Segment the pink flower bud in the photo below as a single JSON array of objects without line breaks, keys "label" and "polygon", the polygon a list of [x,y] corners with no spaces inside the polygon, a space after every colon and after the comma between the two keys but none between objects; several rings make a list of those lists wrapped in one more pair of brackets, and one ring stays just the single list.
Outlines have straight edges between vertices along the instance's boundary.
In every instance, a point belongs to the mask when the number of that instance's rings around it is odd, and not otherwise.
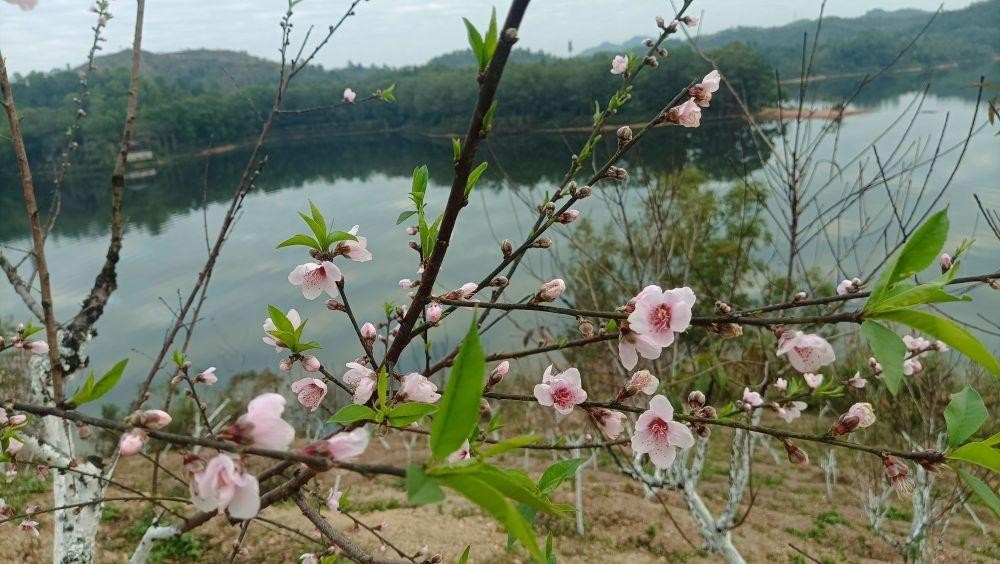
[{"label": "pink flower bud", "polygon": [[279,370],[284,371],[290,371],[292,367],[292,362],[289,358],[285,358],[280,361],[278,366]]},{"label": "pink flower bud", "polygon": [[940,257],[939,262],[940,264],[941,272],[944,273],[951,269],[953,265],[953,260],[948,253],[943,253]]},{"label": "pink flower bud", "polygon": [[500,383],[509,372],[510,364],[508,361],[503,361],[495,367],[491,372],[488,378],[486,389],[489,390]]},{"label": "pink flower bud", "polygon": [[142,413],[140,418],[144,427],[157,430],[165,428],[171,423],[172,419],[170,415],[166,412],[161,410],[147,410]]},{"label": "pink flower bud", "polygon": [[416,227],[412,226],[406,228],[406,233],[409,235],[413,236],[418,234],[420,230]]},{"label": "pink flower bud", "polygon": [[665,29],[666,25],[665,23],[665,19],[661,16],[657,15],[655,18],[655,21],[658,27],[662,29]]},{"label": "pink flower bud", "polygon": [[304,355],[301,360],[301,363],[304,369],[308,372],[318,372],[322,368],[322,364],[318,358],[314,356],[310,355]]},{"label": "pink flower bud", "polygon": [[43,354],[47,354],[49,351],[49,346],[46,342],[42,341],[33,341],[24,343],[23,348],[30,350],[34,354],[42,355]]},{"label": "pink flower bud", "polygon": [[794,464],[800,466],[809,466],[809,458],[807,453],[789,440],[785,439],[783,441],[789,461]]},{"label": "pink flower bud", "polygon": [[688,406],[692,409],[698,409],[704,406],[706,401],[706,397],[704,393],[698,390],[693,390],[695,391],[690,392],[687,400]]},{"label": "pink flower bud", "polygon": [[568,224],[573,222],[577,220],[580,215],[580,211],[571,209],[562,213],[558,216],[557,221],[562,224]]},{"label": "pink flower bud", "polygon": [[362,325],[360,329],[360,333],[363,339],[367,341],[373,342],[377,338],[378,334],[376,327],[370,322],[367,322]]},{"label": "pink flower bud", "polygon": [[196,376],[194,381],[198,383],[203,383],[207,385],[211,385],[217,382],[217,377],[215,374],[216,367],[210,367]]},{"label": "pink flower bud", "polygon": [[565,282],[561,279],[554,279],[544,284],[532,301],[535,303],[546,302],[551,302],[556,300],[562,295],[566,288]]},{"label": "pink flower bud", "polygon": [[132,456],[138,454],[141,450],[143,446],[148,440],[148,436],[144,430],[140,429],[134,429],[121,436],[119,444],[119,451],[122,456]]},{"label": "pink flower bud", "polygon": [[443,309],[441,305],[437,303],[432,303],[427,306],[425,311],[426,317],[428,322],[432,324],[437,324],[441,318],[443,311]]}]

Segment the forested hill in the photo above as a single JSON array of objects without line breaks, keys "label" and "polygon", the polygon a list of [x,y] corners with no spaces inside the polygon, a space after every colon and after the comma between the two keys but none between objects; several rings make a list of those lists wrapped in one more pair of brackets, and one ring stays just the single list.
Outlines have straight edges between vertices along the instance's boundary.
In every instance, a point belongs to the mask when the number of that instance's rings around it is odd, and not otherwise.
[{"label": "forested hill", "polygon": [[[814,62],[814,73],[869,71],[888,63],[926,26],[935,13],[911,9],[892,11],[873,9],[863,16],[856,18],[824,17],[820,31],[820,39]],[[1000,55],[1000,0],[986,0],[958,10],[944,11],[935,18],[925,33],[906,55],[905,65],[931,65],[957,63],[980,64]],[[817,20],[804,19],[780,27],[738,27],[699,37],[697,42],[706,49],[737,42],[745,43],[755,50],[784,76],[797,76],[800,72],[803,35],[808,34],[810,45],[817,31]],[[621,44],[605,43],[582,52],[581,56],[588,57],[599,53],[638,52],[644,36],[637,36]],[[678,45],[682,41],[676,40],[671,44]]]}]

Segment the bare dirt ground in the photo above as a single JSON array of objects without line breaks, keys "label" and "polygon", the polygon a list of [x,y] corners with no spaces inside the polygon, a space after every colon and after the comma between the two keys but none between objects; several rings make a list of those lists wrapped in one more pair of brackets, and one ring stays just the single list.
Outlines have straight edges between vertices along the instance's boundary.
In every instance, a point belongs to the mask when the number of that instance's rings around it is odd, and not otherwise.
[{"label": "bare dirt ground", "polygon": [[[754,503],[744,502],[745,520],[733,533],[734,542],[749,562],[902,562],[901,554],[871,531],[858,497],[868,486],[849,465],[848,457],[841,459],[840,480],[828,498],[822,470],[815,464],[803,470],[782,461],[776,464],[770,454],[759,448],[754,464]],[[700,536],[678,492],[663,492],[663,498],[679,527],[674,526],[659,503],[645,498],[638,484],[617,472],[610,460],[601,458],[597,469],[588,466],[583,479],[583,512],[588,534],[577,536],[574,521],[542,518],[535,523],[539,535],[552,531],[559,563],[719,562],[719,557],[700,551]],[[340,489],[349,489],[350,512],[368,526],[382,525],[390,543],[411,555],[424,546],[443,555],[445,562],[455,562],[467,545],[473,545],[470,562],[499,563],[528,562],[525,552],[518,547],[508,552],[505,534],[497,524],[455,494],[441,504],[416,508],[408,507],[402,480],[388,477],[366,478],[343,472]],[[296,534],[259,520],[250,527],[239,562],[295,562],[301,553],[322,551],[324,545],[313,541],[313,529],[291,502],[264,509],[259,516],[302,533]],[[984,507],[973,504],[976,515],[985,522],[985,534],[963,509],[954,513],[943,533],[937,529],[929,544],[940,547],[941,562],[995,562],[1000,560],[1000,522]],[[106,506],[98,550],[98,562],[125,562],[152,515],[145,503],[110,502]],[[241,529],[218,517],[193,534],[158,548],[154,561],[228,562]],[[17,531],[11,523],[4,530],[8,544],[4,560],[15,562],[44,562],[50,558],[51,514],[38,516],[43,535],[37,540]],[[716,512],[726,503],[728,443],[723,433],[717,433],[701,486],[706,503]],[[50,504],[44,484],[23,477],[6,486],[1,494],[20,510],[30,500],[44,507]],[[381,556],[397,558],[391,547],[380,551],[380,541],[342,515],[332,515],[323,507],[323,513],[352,540]],[[910,502],[893,496],[886,528],[900,539],[909,528]],[[399,464],[399,439],[373,442],[361,462]],[[145,491],[149,488],[148,462],[133,458],[122,465],[117,478]],[[337,472],[328,472],[306,491],[318,506],[336,479]],[[527,461],[527,470],[536,478],[552,460],[551,454],[535,452]],[[187,485],[166,476],[159,494],[187,498]],[[556,501],[573,503],[573,485],[567,481],[554,495]],[[510,456],[504,464],[523,468],[526,459],[519,454]],[[194,509],[177,501],[169,505],[185,515]],[[177,470],[180,466],[176,456],[165,457],[167,467]],[[108,496],[131,495],[113,487]],[[423,454],[415,451],[414,458],[422,461]],[[946,470],[939,479],[950,480]]]}]

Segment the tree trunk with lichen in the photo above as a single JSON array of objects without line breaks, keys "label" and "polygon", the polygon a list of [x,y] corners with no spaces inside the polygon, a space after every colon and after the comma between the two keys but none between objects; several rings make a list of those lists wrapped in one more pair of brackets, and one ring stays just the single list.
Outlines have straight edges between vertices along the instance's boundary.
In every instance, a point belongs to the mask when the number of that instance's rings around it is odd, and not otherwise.
[{"label": "tree trunk with lichen", "polygon": [[[52,473],[53,507],[77,506],[54,512],[52,555],[54,564],[78,564],[94,562],[94,551],[102,508],[102,503],[87,503],[104,498],[106,483],[102,469],[78,456],[76,450],[77,429],[70,421],[52,417],[42,418],[38,438],[25,437],[26,457],[38,464],[61,468],[73,467],[72,471],[56,469]],[[32,400],[43,405],[53,404],[51,375],[48,357],[39,355],[29,359],[27,372]],[[66,368],[64,382],[72,379],[72,368],[85,365],[84,349],[86,342],[76,341],[71,349],[60,344],[59,358]],[[65,332],[59,332],[59,343],[65,342]]]}]

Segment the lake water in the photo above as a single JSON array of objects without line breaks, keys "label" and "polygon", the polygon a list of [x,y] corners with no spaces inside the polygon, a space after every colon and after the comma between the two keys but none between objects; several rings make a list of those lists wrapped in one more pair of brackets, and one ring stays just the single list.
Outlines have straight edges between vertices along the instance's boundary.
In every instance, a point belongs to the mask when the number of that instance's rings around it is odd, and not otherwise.
[{"label": "lake water", "polygon": [[[270,164],[243,209],[218,263],[189,355],[197,369],[215,365],[222,379],[241,371],[274,369],[280,356],[260,342],[266,304],[295,309],[310,320],[306,335],[323,343],[318,355],[336,374],[360,352],[345,315],[325,310],[322,299],[307,301],[286,279],[292,267],[309,259],[300,249],[275,250],[276,243],[305,228],[295,214],[313,200],[339,230],[359,224],[375,259],[369,263],[339,262],[348,282],[348,295],[360,321],[384,319],[383,302],[409,302],[397,280],[417,277],[415,255],[395,219],[408,205],[410,173],[414,165],[427,163],[432,171],[427,203],[434,214],[441,209],[450,181],[450,144],[447,139],[384,135],[277,144],[270,149]],[[127,229],[119,269],[119,286],[96,328],[99,334],[89,349],[93,369],[102,371],[124,356],[131,359],[126,381],[110,400],[129,398],[159,349],[180,295],[188,293],[206,257],[205,221],[213,241],[245,158],[246,149],[212,158],[205,171],[205,158],[189,158],[158,167],[156,177],[131,184],[126,196]],[[500,260],[499,240],[519,238],[536,216],[521,200],[529,194],[534,202],[562,176],[570,150],[581,141],[578,134],[494,135],[479,154],[492,164],[461,217],[439,286],[443,291],[480,278]],[[105,228],[107,172],[76,171],[58,227],[48,245],[57,315],[63,320],[74,313],[103,260],[108,238]],[[938,207],[949,204],[952,223],[949,248],[968,237],[977,240],[962,269],[966,274],[1000,270],[1000,242],[989,233],[971,197],[976,193],[990,209],[1000,209],[1000,140],[989,129],[975,136],[951,185]],[[719,164],[732,159],[739,134],[710,124],[698,130],[657,132],[641,147],[641,161],[655,173],[689,163],[700,165],[721,186],[730,181]],[[899,123],[878,144],[881,157],[889,157],[909,123],[899,119],[916,95],[909,92],[870,106],[870,113],[845,117],[835,155],[844,160],[895,121]],[[950,121],[943,147],[957,143],[968,129],[975,105],[968,98],[929,96],[908,138],[933,152],[946,114]],[[831,240],[848,243],[858,214],[845,213],[804,254],[834,280],[843,276],[829,261]],[[540,281],[558,276],[543,251],[534,251],[522,276],[506,294],[509,300],[534,292]],[[998,318],[1000,292],[976,291],[976,303],[948,305],[960,319],[986,326],[976,314]],[[4,211],[6,227],[0,226],[0,242],[14,248],[27,248],[19,210]],[[485,340],[489,353],[518,347],[524,334],[512,326],[499,326]],[[436,332],[434,352],[443,352],[465,332],[468,317],[457,316]],[[26,311],[5,281],[0,287],[0,319],[26,320]],[[950,173],[958,151],[942,156],[929,183],[933,191]],[[580,203],[581,212],[597,220],[608,217],[598,197]],[[833,143],[826,143],[819,149],[820,161],[834,155]],[[922,177],[916,175],[909,204],[913,205]],[[894,213],[873,204],[870,214]],[[828,189],[840,194],[847,180]],[[917,152],[910,142],[898,151]],[[856,174],[857,163],[843,177]]]}]

